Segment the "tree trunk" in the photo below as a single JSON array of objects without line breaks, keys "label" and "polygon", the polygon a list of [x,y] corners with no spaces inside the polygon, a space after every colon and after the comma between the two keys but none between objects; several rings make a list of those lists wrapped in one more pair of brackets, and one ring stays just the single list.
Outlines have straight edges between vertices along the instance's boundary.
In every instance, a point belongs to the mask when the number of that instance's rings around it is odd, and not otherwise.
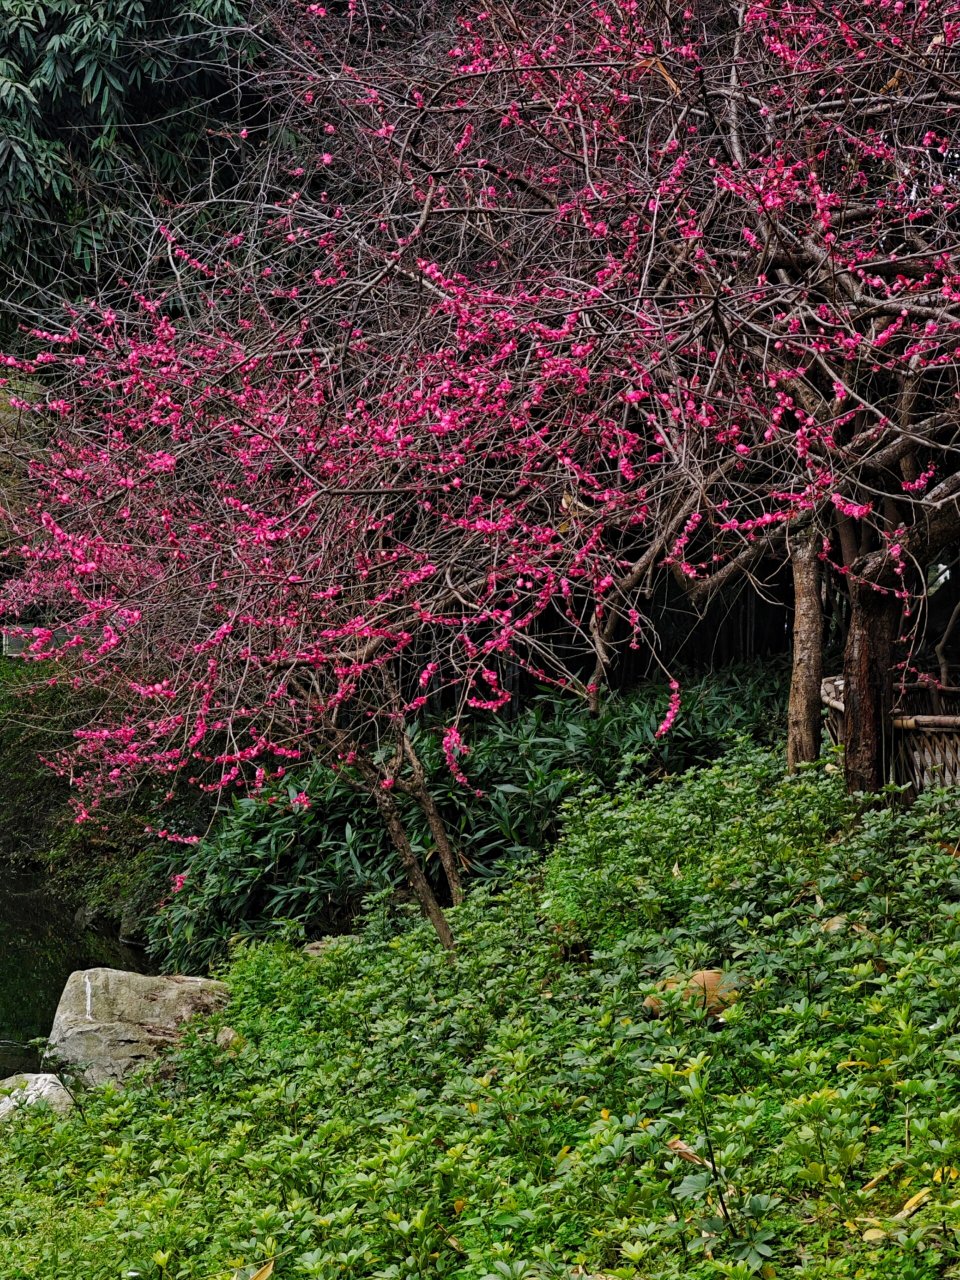
[{"label": "tree trunk", "polygon": [[794,589],[794,612],[792,674],[789,698],[787,757],[788,768],[792,773],[800,764],[815,761],[819,756],[822,723],[820,690],[822,678],[822,644],[823,622],[821,596],[820,570],[816,535],[812,532],[799,537],[791,554]]},{"label": "tree trunk", "polygon": [[409,736],[404,732],[403,747],[413,775],[413,785],[407,788],[408,792],[416,801],[425,815],[436,845],[450,891],[452,904],[456,906],[461,904],[464,896],[456,852],[449,838],[443,818],[428,787],[424,768]]},{"label": "tree trunk", "polygon": [[412,792],[413,796],[425,815],[439,855],[450,890],[452,905],[457,906],[463,902],[464,894],[458,864],[458,855],[449,838],[443,818],[430,792],[425,785],[422,789]]},{"label": "tree trunk", "polygon": [[443,946],[452,952],[456,948],[450,927],[414,852],[404,827],[396,804],[389,792],[380,790],[375,799],[392,841],[400,856],[408,881],[424,912],[432,924]]},{"label": "tree trunk", "polygon": [[880,591],[865,583],[850,582],[850,617],[844,657],[843,679],[845,766],[846,785],[849,791],[878,791],[888,779],[890,726],[893,680],[891,664],[900,610],[900,603],[891,591]]}]

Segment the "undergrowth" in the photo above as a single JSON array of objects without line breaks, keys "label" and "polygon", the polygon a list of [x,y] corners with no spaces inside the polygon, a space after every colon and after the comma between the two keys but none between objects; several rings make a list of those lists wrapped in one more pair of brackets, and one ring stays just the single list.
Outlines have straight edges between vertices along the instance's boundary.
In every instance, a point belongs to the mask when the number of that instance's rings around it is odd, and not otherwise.
[{"label": "undergrowth", "polygon": [[[289,941],[238,944],[225,973],[233,998],[222,1017],[196,1028],[168,1062],[124,1091],[91,1092],[69,1119],[35,1111],[0,1134],[0,1232],[5,1280],[120,1280],[244,1280],[273,1258],[276,1280],[442,1277],[549,1280],[594,1276],[657,1280],[791,1276],[923,1280],[960,1274],[960,820],[954,796],[929,793],[909,810],[846,796],[830,763],[785,778],[777,755],[747,746],[678,780],[589,793],[567,803],[562,838],[543,869],[520,868],[503,881],[478,883],[454,917],[457,959],[448,962],[427,926],[383,894],[369,909],[360,935],[332,941],[317,960]],[[643,1002],[665,977],[715,965],[735,977],[740,996],[720,1025],[673,989],[658,1020],[645,1017]],[[224,1021],[237,1033],[232,1049],[215,1043]]]},{"label": "undergrowth", "polygon": [[[595,717],[573,699],[541,694],[513,719],[490,717],[466,731],[472,749],[465,763],[471,786],[461,786],[451,774],[442,749],[442,725],[411,730],[434,797],[470,878],[490,877],[545,850],[556,839],[560,803],[588,783],[610,790],[628,778],[674,772],[717,757],[739,734],[767,744],[779,736],[784,717],[785,679],[778,665],[745,665],[684,682],[681,714],[669,734],[656,738],[669,701],[669,690],[652,682],[625,696],[611,697]],[[295,922],[312,932],[344,930],[367,894],[401,884],[403,872],[374,804],[328,767],[319,766],[259,795],[235,798],[207,838],[191,850],[169,845],[158,853],[150,880],[183,885],[146,923],[153,956],[164,966],[200,971],[224,953],[229,939],[238,934],[266,936]],[[420,809],[398,795],[407,830],[428,874],[442,880],[432,836]]]}]

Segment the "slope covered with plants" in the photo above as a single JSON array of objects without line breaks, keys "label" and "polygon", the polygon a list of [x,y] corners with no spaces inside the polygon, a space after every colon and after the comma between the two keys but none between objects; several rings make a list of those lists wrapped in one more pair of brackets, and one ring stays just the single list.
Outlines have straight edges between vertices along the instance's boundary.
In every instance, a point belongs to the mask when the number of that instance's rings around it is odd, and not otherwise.
[{"label": "slope covered with plants", "polygon": [[[468,765],[469,787],[452,777],[443,754],[441,723],[429,722],[413,736],[433,799],[457,847],[464,874],[489,878],[507,865],[544,854],[558,836],[559,804],[589,783],[611,791],[630,777],[682,770],[715,759],[740,734],[766,746],[779,739],[786,719],[783,667],[745,665],[684,682],[683,709],[669,735],[657,735],[669,694],[651,682],[625,696],[607,699],[596,717],[575,701],[540,693],[514,718],[491,717],[474,738]],[[199,973],[222,956],[231,936],[270,936],[293,923],[313,933],[344,930],[367,894],[403,884],[403,869],[373,802],[353,788],[345,774],[316,763],[255,795],[234,798],[206,838],[193,847],[162,843],[150,859],[149,885],[172,886],[162,907],[144,920],[152,957],[164,967]],[[397,799],[414,847],[438,890],[443,877],[432,832],[414,803],[402,795]]]},{"label": "slope covered with plants", "polygon": [[[361,932],[310,958],[289,942],[240,946],[226,971],[234,997],[224,1017],[237,1034],[232,1048],[217,1047],[218,1022],[199,1027],[159,1071],[122,1093],[91,1094],[69,1120],[35,1113],[0,1136],[0,1236],[9,1280],[247,1278],[273,1258],[275,1280],[340,1277],[667,1278],[765,1275],[934,1280],[960,1263],[960,1091],[955,1067],[960,1049],[960,872],[956,807],[933,793],[905,812],[846,797],[830,764],[785,777],[777,754],[746,747],[682,778],[569,801],[562,838],[545,866],[477,886],[452,914],[459,945],[452,958],[413,912],[375,900]],[[643,1003],[664,977],[710,965],[735,973],[741,997],[719,1025],[673,993],[659,1019],[646,1018]]]}]

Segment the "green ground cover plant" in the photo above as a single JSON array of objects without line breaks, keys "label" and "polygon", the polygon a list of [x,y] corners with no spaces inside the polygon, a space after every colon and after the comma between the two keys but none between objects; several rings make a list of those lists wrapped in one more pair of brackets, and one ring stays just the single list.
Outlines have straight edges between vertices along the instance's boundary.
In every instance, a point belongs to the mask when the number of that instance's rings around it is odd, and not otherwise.
[{"label": "green ground cover plant", "polygon": [[[525,1280],[810,1277],[925,1280],[960,1275],[960,820],[954,796],[930,792],[910,808],[845,794],[832,762],[785,777],[778,753],[746,745],[680,778],[588,790],[566,804],[561,838],[545,864],[476,885],[454,917],[459,951],[449,960],[427,925],[384,893],[370,904],[362,928],[311,959],[291,940],[237,944],[225,973],[233,999],[221,1018],[195,1028],[171,1058],[124,1092],[91,1092],[67,1120],[36,1111],[0,1132],[0,1235],[5,1280],[120,1280],[246,1280],[273,1258],[275,1280],[443,1278]],[[660,981],[710,965],[735,976],[740,996],[720,1024]],[[659,991],[664,1016],[645,1017],[644,999]],[[237,1033],[231,1048],[215,1042],[224,1021]]]}]

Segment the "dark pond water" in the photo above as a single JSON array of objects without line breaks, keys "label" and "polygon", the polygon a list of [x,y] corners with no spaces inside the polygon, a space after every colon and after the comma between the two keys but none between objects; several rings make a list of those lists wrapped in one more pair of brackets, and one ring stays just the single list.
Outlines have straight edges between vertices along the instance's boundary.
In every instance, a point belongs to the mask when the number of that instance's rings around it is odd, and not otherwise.
[{"label": "dark pond water", "polygon": [[102,965],[139,971],[146,967],[144,953],[77,926],[72,913],[64,908],[45,887],[41,878],[11,874],[0,869],[0,1079],[19,1071],[37,1069],[37,1055],[26,1046],[30,1040],[48,1034],[64,983],[72,970]]}]

